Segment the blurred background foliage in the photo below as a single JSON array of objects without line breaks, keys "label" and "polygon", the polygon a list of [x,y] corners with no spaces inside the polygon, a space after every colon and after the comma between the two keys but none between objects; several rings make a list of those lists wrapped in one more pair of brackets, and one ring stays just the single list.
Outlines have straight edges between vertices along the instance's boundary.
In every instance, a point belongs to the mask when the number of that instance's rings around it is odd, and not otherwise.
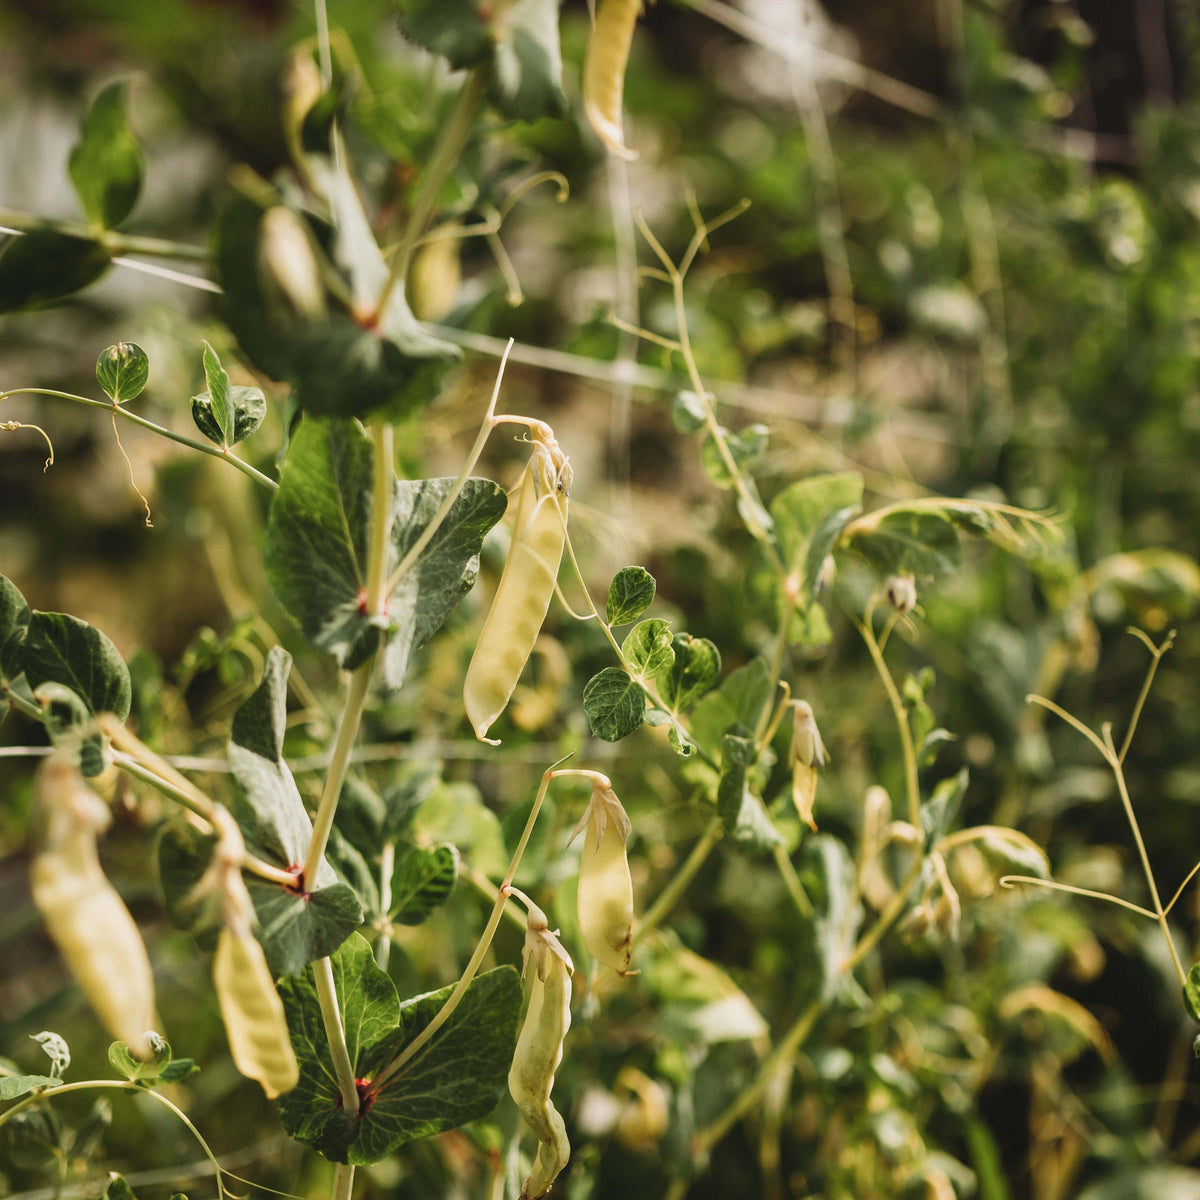
[{"label": "blurred background foliage", "polygon": [[[446,220],[485,220],[534,171],[560,171],[570,196],[539,186],[517,202],[499,230],[512,277],[478,237],[431,264],[427,313],[480,338],[518,339],[501,406],[550,421],[575,466],[574,536],[597,595],[624,562],[643,562],[659,582],[655,613],[717,643],[727,672],[770,648],[772,615],[753,594],[754,546],[670,414],[678,364],[613,328],[610,312],[672,335],[670,295],[652,279],[633,289],[632,212],[677,256],[693,231],[686,196],[708,217],[749,198],[749,210],[715,235],[688,280],[688,322],[700,369],[732,428],[770,433],[755,471],[764,499],[820,470],[862,470],[873,505],[932,493],[998,499],[1058,515],[1065,540],[1026,563],[981,545],[919,594],[920,609],[887,647],[896,676],[933,668],[927,704],[953,736],[924,777],[928,786],[970,769],[960,822],[1016,826],[1046,848],[1058,880],[1149,903],[1112,778],[1082,737],[1024,700],[1034,690],[1123,737],[1149,658],[1124,627],[1180,634],[1151,691],[1125,770],[1164,895],[1184,879],[1197,858],[1200,448],[1200,16],[1188,0],[846,0],[821,7],[797,0],[657,2],[639,26],[626,87],[627,138],[641,155],[626,171],[607,163],[577,114],[587,6],[568,0],[561,19],[571,117],[510,126],[488,117],[441,196]],[[583,970],[558,1093],[576,1152],[563,1195],[649,1199],[694,1173],[688,1196],[979,1197],[983,1200],[1200,1196],[1200,1116],[1190,1027],[1155,929],[1123,909],[1042,892],[1001,892],[983,854],[959,852],[949,864],[963,904],[960,926],[891,938],[863,971],[864,993],[829,1008],[759,1110],[697,1163],[688,1140],[725,1106],[809,996],[811,949],[771,859],[720,845],[625,985]],[[259,550],[266,504],[241,476],[123,427],[127,465],[103,415],[22,396],[0,414],[49,431],[55,466],[32,431],[0,432],[0,567],[38,608],[76,613],[108,632],[131,663],[140,734],[162,751],[213,758],[276,636],[295,653],[307,698],[292,715],[288,749],[303,788],[316,791],[336,680],[267,595]],[[281,119],[290,53],[315,33],[309,4],[283,0],[9,0],[0,11],[0,212],[77,220],[64,165],[86,102],[107,79],[128,74],[148,178],[128,231],[204,245],[233,165],[271,177],[289,161]],[[502,558],[502,537],[485,549],[483,579],[400,693],[371,712],[362,780],[385,796],[415,785],[390,758],[440,762],[421,797],[417,831],[459,845],[467,871],[447,909],[402,936],[390,969],[409,994],[453,979],[483,920],[469,872],[498,875],[542,768],[588,738],[578,691],[611,658],[597,630],[553,611],[498,753],[475,746],[461,718],[460,679]],[[168,1037],[205,1068],[178,1091],[230,1169],[289,1192],[320,1194],[325,1166],[286,1141],[268,1104],[229,1065],[203,958],[165,921],[149,874],[158,801],[123,787],[105,859],[150,939]],[[0,319],[0,389],[28,385],[92,394],[95,355],[120,338],[147,348],[153,373],[139,412],[184,430],[204,337],[235,362],[211,294],[120,267],[66,305]],[[775,814],[810,890],[851,869],[868,785],[903,794],[895,724],[852,622],[876,580],[852,567],[837,582],[830,645],[792,651],[790,682],[813,703],[833,759],[818,792],[819,842],[781,809]],[[348,152],[380,226],[403,207],[458,86],[442,65],[404,42],[386,0],[330,0]],[[36,1071],[29,1034],[51,1026],[71,1036],[78,1078],[105,1074],[103,1040],[33,914],[23,872],[30,763],[18,754],[0,760],[0,1051]],[[141,1197],[212,1188],[179,1180],[197,1149],[160,1111],[116,1098],[100,1157],[84,1166],[87,1134],[27,1128],[0,1152],[14,1192],[125,1169]],[[609,772],[633,817],[635,886],[648,906],[708,822],[691,799],[703,781],[646,731],[614,746],[587,740],[576,761]],[[502,1111],[491,1121],[414,1146],[363,1173],[365,1196],[482,1196],[515,1122]],[[477,341],[436,404],[401,428],[401,460],[411,474],[456,473],[494,377],[496,342]],[[565,789],[535,842],[526,886],[562,883],[552,914],[572,944],[571,858],[555,851],[583,803]],[[274,401],[246,456],[269,473],[283,436],[286,391],[240,370]],[[494,437],[482,471],[511,485],[523,452]],[[1175,912],[1179,941],[1196,960],[1196,891]],[[643,368],[632,394],[612,382],[612,363],[635,352]],[[38,729],[14,715],[0,729],[4,747],[39,742]],[[91,1101],[72,1097],[54,1106],[70,1131],[87,1121]],[[57,1148],[49,1176],[37,1140]],[[148,496],[153,530],[129,479]]]}]

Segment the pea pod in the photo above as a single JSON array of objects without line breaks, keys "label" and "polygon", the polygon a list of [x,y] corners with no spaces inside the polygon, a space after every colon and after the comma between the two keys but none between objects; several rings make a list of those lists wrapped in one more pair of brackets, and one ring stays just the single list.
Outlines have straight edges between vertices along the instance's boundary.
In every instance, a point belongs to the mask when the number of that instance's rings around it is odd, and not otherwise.
[{"label": "pea pod", "polygon": [[498,745],[498,739],[488,739],[487,731],[506,707],[539,634],[552,595],[565,542],[568,505],[566,492],[571,470],[548,426],[540,423],[534,427],[534,453],[519,485],[513,539],[497,591],[467,670],[464,686],[464,707],[478,739]]},{"label": "pea pod", "polygon": [[595,958],[623,975],[628,972],[632,946],[633,895],[626,844],[632,828],[629,818],[610,784],[606,781],[595,783],[588,807],[573,836],[586,829],[581,862],[578,895],[578,916],[584,943]]},{"label": "pea pod", "polygon": [[570,1026],[571,975],[574,967],[541,909],[523,897],[529,909],[523,965],[528,988],[528,1003],[508,1078],[509,1091],[525,1119],[540,1143],[533,1167],[522,1187],[521,1200],[534,1200],[547,1194],[569,1159],[570,1147],[563,1120],[550,1098],[555,1076],[562,1059],[564,1040]]},{"label": "pea pod", "polygon": [[642,9],[642,0],[600,0],[593,28],[586,48],[583,78],[583,92],[586,115],[593,129],[611,152],[631,161],[637,154],[625,145],[623,129],[623,94],[624,82],[636,21]]},{"label": "pea pod", "polygon": [[67,758],[54,754],[41,768],[36,786],[42,837],[31,866],[32,897],[68,966],[109,1033],[142,1058],[151,1054],[148,1032],[153,1026],[155,1010],[153,978],[147,952],[134,920],[100,866],[96,837],[110,822],[109,810]]}]

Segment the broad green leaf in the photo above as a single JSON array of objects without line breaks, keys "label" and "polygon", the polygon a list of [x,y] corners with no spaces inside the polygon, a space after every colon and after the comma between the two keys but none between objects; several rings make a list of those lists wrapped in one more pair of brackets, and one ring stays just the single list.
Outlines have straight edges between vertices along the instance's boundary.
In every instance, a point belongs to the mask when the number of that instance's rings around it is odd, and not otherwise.
[{"label": "broad green leaf", "polygon": [[[1200,963],[1193,965],[1187,975],[1182,991],[1183,999],[1186,1010],[1193,1020],[1200,1025]],[[5,1081],[0,1080],[0,1085]]]},{"label": "broad green leaf", "polygon": [[852,982],[842,967],[853,952],[863,914],[862,907],[857,898],[856,882],[857,870],[844,843],[827,835],[819,835],[807,840],[807,844],[815,854],[824,887],[825,905],[815,920],[822,979],[821,994],[827,1001]]},{"label": "broad green leaf", "polygon": [[920,581],[955,570],[960,562],[960,546],[955,524],[944,512],[934,509],[914,509],[892,508],[878,519],[868,516],[855,521],[846,528],[846,544],[867,560],[882,574],[910,573]]},{"label": "broad green leaf", "polygon": [[627,625],[638,618],[653,601],[655,592],[655,581],[652,575],[641,566],[630,566],[621,569],[614,578],[609,589],[606,606],[606,621],[611,626]]},{"label": "broad green leaf", "polygon": [[69,172],[76,191],[91,223],[105,229],[114,228],[129,215],[140,193],[143,171],[142,152],[128,124],[128,84],[119,80],[108,85],[97,94],[82,122],[81,139],[70,154]]},{"label": "broad green leaf", "polygon": [[111,262],[108,252],[99,242],[40,228],[24,235],[11,237],[0,255],[0,313],[35,310],[47,307],[83,289],[104,274]]},{"label": "broad green leaf", "polygon": [[424,761],[410,760],[401,767],[399,772],[386,789],[383,797],[386,813],[383,829],[384,837],[393,840],[404,835],[413,821],[417,811],[431,796],[442,781],[442,765],[440,761]]},{"label": "broad green leaf", "polygon": [[[402,285],[391,288],[384,311],[375,311],[390,274],[352,184],[344,174],[322,169],[319,180],[323,192],[331,198],[337,221],[328,225],[297,212],[295,219],[314,233],[304,252],[312,258],[304,303],[297,307],[295,288],[286,288],[279,278],[296,269],[294,246],[277,247],[271,240],[263,208],[254,200],[238,194],[224,207],[218,223],[216,263],[224,294],[224,315],[249,361],[266,374],[294,385],[293,402],[304,412],[327,416],[361,416],[384,407],[396,419],[430,403],[437,396],[446,368],[461,355],[457,348],[426,333],[409,310]],[[331,243],[334,262],[318,266],[313,246]],[[313,158],[309,166],[316,172],[320,163]]]},{"label": "broad green leaf", "polygon": [[503,1093],[515,1042],[521,997],[518,973],[507,966],[475,978],[451,1017],[420,1053],[376,1093],[371,1082],[432,1019],[453,990],[451,986],[400,1004],[390,978],[376,966],[366,941],[355,935],[333,956],[334,980],[346,1023],[347,1044],[363,1104],[356,1118],[343,1113],[311,972],[282,983],[281,992],[301,1073],[299,1085],[279,1101],[284,1127],[292,1136],[337,1161],[363,1164],[378,1161],[404,1142],[448,1129],[487,1114]]},{"label": "broad green leaf", "polygon": [[794,570],[805,561],[811,541],[824,521],[832,515],[847,509],[856,510],[861,507],[863,492],[863,479],[856,471],[820,475],[791,484],[776,496],[770,506],[780,551],[789,568]]},{"label": "broad green leaf", "polygon": [[631,673],[644,678],[654,679],[669,670],[674,663],[675,653],[672,643],[672,635],[667,621],[655,618],[642,621],[631,630],[621,647],[622,655]]},{"label": "broad green leaf", "polygon": [[36,689],[45,682],[60,683],[74,691],[85,703],[92,714],[111,713],[123,722],[130,711],[132,690],[128,668],[113,644],[103,633],[80,619],[63,614],[33,611],[21,656],[21,664],[31,688]]},{"label": "broad green leaf", "polygon": [[5,1129],[5,1152],[7,1160],[22,1170],[43,1170],[53,1158],[61,1161],[64,1143],[62,1122],[52,1105],[37,1105],[16,1114],[7,1121]]},{"label": "broad green leaf", "polygon": [[366,780],[350,774],[343,783],[335,816],[335,827],[356,850],[370,858],[377,856],[384,842],[383,831],[386,814],[386,808],[382,797]]},{"label": "broad green leaf", "polygon": [[146,386],[149,370],[149,360],[145,351],[135,343],[120,342],[103,350],[97,360],[95,372],[97,380],[104,392],[116,403],[124,403],[137,397]]},{"label": "broad green leaf", "polygon": [[473,867],[489,875],[501,876],[506,871],[510,856],[506,848],[500,822],[495,813],[485,805],[479,789],[466,781],[446,782],[439,781],[412,816],[410,832],[413,840],[427,844],[452,843],[467,856]]},{"label": "broad green leaf", "polygon": [[0,682],[6,682],[15,678],[23,672],[23,651],[31,620],[31,613],[21,591],[5,576],[0,573]]},{"label": "broad green leaf", "polygon": [[710,640],[683,633],[674,636],[672,643],[675,658],[669,670],[661,670],[655,676],[663,699],[676,714],[685,711],[709,689],[720,672],[721,659],[718,649]]},{"label": "broad green leaf", "polygon": [[67,1041],[58,1033],[51,1031],[43,1031],[35,1035],[31,1035],[31,1039],[38,1043],[51,1062],[51,1074],[60,1080],[71,1065],[71,1054]]},{"label": "broad green leaf", "polygon": [[720,748],[721,738],[736,724],[751,730],[756,728],[773,690],[768,668],[764,660],[757,657],[730,673],[717,690],[709,692],[698,701],[690,714],[689,725],[698,743],[713,752]]},{"label": "broad green leaf", "polygon": [[[365,660],[379,641],[379,626],[361,610],[372,497],[371,443],[354,422],[307,419],[292,440],[268,521],[265,552],[268,580],[274,592],[314,646],[334,654],[342,665],[352,667]],[[384,659],[385,680],[393,688],[402,682],[414,652],[434,634],[475,581],[482,539],[505,512],[505,492],[490,481],[469,478],[446,518],[389,600]],[[387,568],[389,574],[419,537],[452,486],[453,480],[396,481],[392,509]]]},{"label": "broad green leaf", "polygon": [[558,116],[567,111],[567,103],[562,87],[562,65],[558,19],[561,0],[516,0],[501,17],[493,23],[492,62],[488,90],[489,97],[500,113],[507,118],[528,121],[544,116]]},{"label": "broad green leaf", "polygon": [[224,447],[236,445],[250,436],[259,428],[266,414],[266,399],[261,389],[249,386],[232,385],[215,352],[209,344],[204,342],[203,363],[208,390],[191,398],[191,409],[193,420],[199,430],[214,444]]},{"label": "broad green leaf", "polygon": [[58,1086],[63,1082],[61,1078],[43,1075],[15,1075],[13,1076],[0,1076],[0,1102],[15,1100],[31,1092],[41,1088],[49,1088]]},{"label": "broad green leaf", "polygon": [[459,856],[456,847],[450,843],[432,847],[411,846],[398,857],[392,879],[392,904],[389,916],[403,925],[419,925],[448,899],[454,888],[458,876]]},{"label": "broad green leaf", "polygon": [[607,667],[591,678],[584,688],[582,697],[585,712],[593,735],[609,742],[618,741],[640,728],[644,721],[646,710],[646,698],[642,687],[632,679],[626,671],[617,667]]},{"label": "broad green leaf", "polygon": [[1004,871],[1049,879],[1050,867],[1048,856],[1042,848],[1018,831],[998,828],[986,832],[975,843],[989,859],[998,864]]},{"label": "broad green leaf", "polygon": [[751,853],[770,853],[778,846],[783,844],[784,839],[775,827],[761,800],[748,786],[743,786],[739,806],[730,834],[736,846],[743,851]]},{"label": "broad green leaf", "polygon": [[[228,752],[233,773],[244,794],[234,811],[249,849],[272,864],[288,870],[304,863],[313,829],[290,771],[281,757],[286,713],[286,686],[292,658],[277,646],[268,655],[261,684],[235,713]],[[273,974],[295,974],[309,961],[332,953],[363,920],[362,910],[351,888],[339,881],[330,863],[322,861],[315,880],[303,880],[303,894],[250,876],[247,881],[258,919],[257,934]]]},{"label": "broad green leaf", "polygon": [[178,1082],[198,1072],[200,1069],[193,1058],[173,1059],[163,1067],[158,1076],[158,1081],[162,1083]]}]

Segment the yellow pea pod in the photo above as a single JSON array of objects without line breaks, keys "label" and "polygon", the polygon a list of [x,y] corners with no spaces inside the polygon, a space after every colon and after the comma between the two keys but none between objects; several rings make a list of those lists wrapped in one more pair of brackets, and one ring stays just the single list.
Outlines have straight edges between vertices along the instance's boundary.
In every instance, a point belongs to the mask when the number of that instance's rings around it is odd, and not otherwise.
[{"label": "yellow pea pod", "polygon": [[637,154],[625,145],[623,129],[623,97],[624,81],[636,22],[642,10],[642,0],[600,0],[593,28],[586,48],[583,76],[583,93],[585,110],[589,123],[611,152],[627,160],[635,159]]},{"label": "yellow pea pod", "polygon": [[793,738],[790,752],[793,770],[793,799],[798,815],[814,832],[817,828],[813,815],[818,775],[817,768],[824,765],[828,758],[816,722],[812,707],[806,700],[796,700],[791,702],[793,710]]},{"label": "yellow pea pod", "polygon": [[535,441],[535,452],[520,484],[513,537],[497,591],[467,670],[464,686],[464,707],[478,739],[497,745],[499,739],[489,739],[486,732],[505,709],[534,646],[549,606],[565,543],[568,506],[566,487],[570,468],[550,434],[552,444]]},{"label": "yellow pea pod", "polygon": [[587,811],[576,830],[576,834],[586,825],[586,834],[582,852],[578,892],[578,915],[583,941],[594,958],[624,975],[628,972],[632,946],[633,893],[626,844],[632,827],[627,814],[611,787],[596,784]]},{"label": "yellow pea pod", "polygon": [[226,924],[219,934],[213,969],[213,976],[223,1021],[235,1065],[241,1074],[260,1083],[267,1098],[273,1099],[295,1087],[300,1075],[289,1035],[282,1003],[267,965],[261,945],[250,933],[238,931]]},{"label": "yellow pea pod", "polygon": [[508,1078],[509,1092],[540,1143],[534,1164],[522,1187],[521,1200],[534,1200],[547,1194],[569,1159],[570,1147],[562,1118],[550,1098],[556,1072],[561,1062],[565,1037],[570,1027],[571,960],[547,925],[545,914],[530,903],[524,957],[529,999]]},{"label": "yellow pea pod", "polygon": [[32,897],[69,968],[109,1033],[143,1058],[152,1052],[147,1035],[155,1023],[154,980],[146,949],[133,918],[100,867],[96,835],[110,824],[109,808],[86,784],[70,762],[53,755],[38,773],[37,793],[44,839],[31,864]]}]

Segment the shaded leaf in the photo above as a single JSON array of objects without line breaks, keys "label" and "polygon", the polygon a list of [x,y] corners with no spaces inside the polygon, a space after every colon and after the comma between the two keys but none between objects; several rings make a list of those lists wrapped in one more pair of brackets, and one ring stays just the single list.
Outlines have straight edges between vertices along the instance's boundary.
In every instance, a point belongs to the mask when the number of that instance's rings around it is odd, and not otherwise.
[{"label": "shaded leaf", "polygon": [[528,121],[544,116],[556,116],[567,112],[567,103],[562,88],[562,65],[558,19],[561,0],[516,0],[493,26],[492,61],[488,84],[488,96],[501,114],[512,119]]},{"label": "shaded leaf", "polygon": [[17,1099],[37,1089],[59,1086],[63,1082],[60,1078],[42,1075],[16,1075],[12,1076],[0,1076],[0,1102],[5,1102]]},{"label": "shaded leaf", "polygon": [[120,342],[102,351],[97,360],[95,371],[97,380],[104,392],[116,403],[124,403],[137,397],[146,386],[149,370],[149,359],[145,351],[135,343]]},{"label": "shaded leaf", "polygon": [[140,147],[128,124],[128,84],[119,80],[104,87],[96,96],[82,122],[81,139],[71,152],[68,165],[71,179],[90,222],[106,229],[113,228],[127,217],[136,203],[142,185],[143,163]]},{"label": "shaded leaf", "polygon": [[458,876],[459,856],[456,847],[450,843],[432,847],[411,846],[398,858],[392,879],[392,905],[389,915],[403,925],[419,925],[448,899],[454,888]]},{"label": "shaded leaf", "polygon": [[[726,429],[722,430],[732,461],[741,472],[751,471],[761,460],[766,451],[769,433],[767,426],[760,423],[755,423],[736,433]],[[710,480],[719,487],[728,488],[734,486],[734,477],[730,472],[716,439],[710,434],[702,444],[701,457],[702,465]]]},{"label": "shaded leaf", "polygon": [[35,310],[49,306],[83,289],[104,274],[110,264],[109,252],[98,242],[49,230],[35,230],[29,233],[11,238],[0,254],[0,313]]},{"label": "shaded leaf", "polygon": [[960,564],[961,551],[955,524],[945,512],[934,509],[906,509],[893,507],[876,520],[872,515],[854,522],[846,528],[847,544],[885,575],[907,573],[922,581],[953,570]]},{"label": "shaded leaf", "polygon": [[664,701],[671,706],[671,710],[676,713],[686,710],[707,691],[720,672],[721,659],[717,647],[709,640],[682,633],[674,636],[672,643],[674,660],[669,670],[660,670],[655,676]]},{"label": "shaded leaf", "polygon": [[199,430],[213,443],[222,447],[236,445],[250,436],[259,428],[266,414],[266,400],[263,391],[256,387],[232,385],[215,352],[209,344],[204,342],[203,364],[208,390],[191,398],[191,409],[193,420]]},{"label": "shaded leaf", "polygon": [[23,650],[31,621],[31,613],[21,591],[5,576],[0,573],[0,682],[6,682],[15,678],[23,672]]},{"label": "shaded leaf", "polygon": [[615,742],[636,731],[643,723],[646,711],[646,700],[644,690],[622,668],[608,667],[599,672],[585,685],[582,698],[585,712],[593,735],[606,741]]},{"label": "shaded leaf", "polygon": [[105,635],[86,622],[65,614],[33,611],[21,655],[21,664],[31,688],[36,689],[47,681],[63,684],[77,694],[93,714],[112,713],[122,722],[128,716],[131,704],[132,689],[128,668],[113,644]]},{"label": "shaded leaf", "polygon": [[655,581],[653,576],[641,566],[630,566],[621,569],[614,578],[609,589],[606,605],[606,621],[611,626],[627,625],[638,618],[653,601],[655,593]]}]

